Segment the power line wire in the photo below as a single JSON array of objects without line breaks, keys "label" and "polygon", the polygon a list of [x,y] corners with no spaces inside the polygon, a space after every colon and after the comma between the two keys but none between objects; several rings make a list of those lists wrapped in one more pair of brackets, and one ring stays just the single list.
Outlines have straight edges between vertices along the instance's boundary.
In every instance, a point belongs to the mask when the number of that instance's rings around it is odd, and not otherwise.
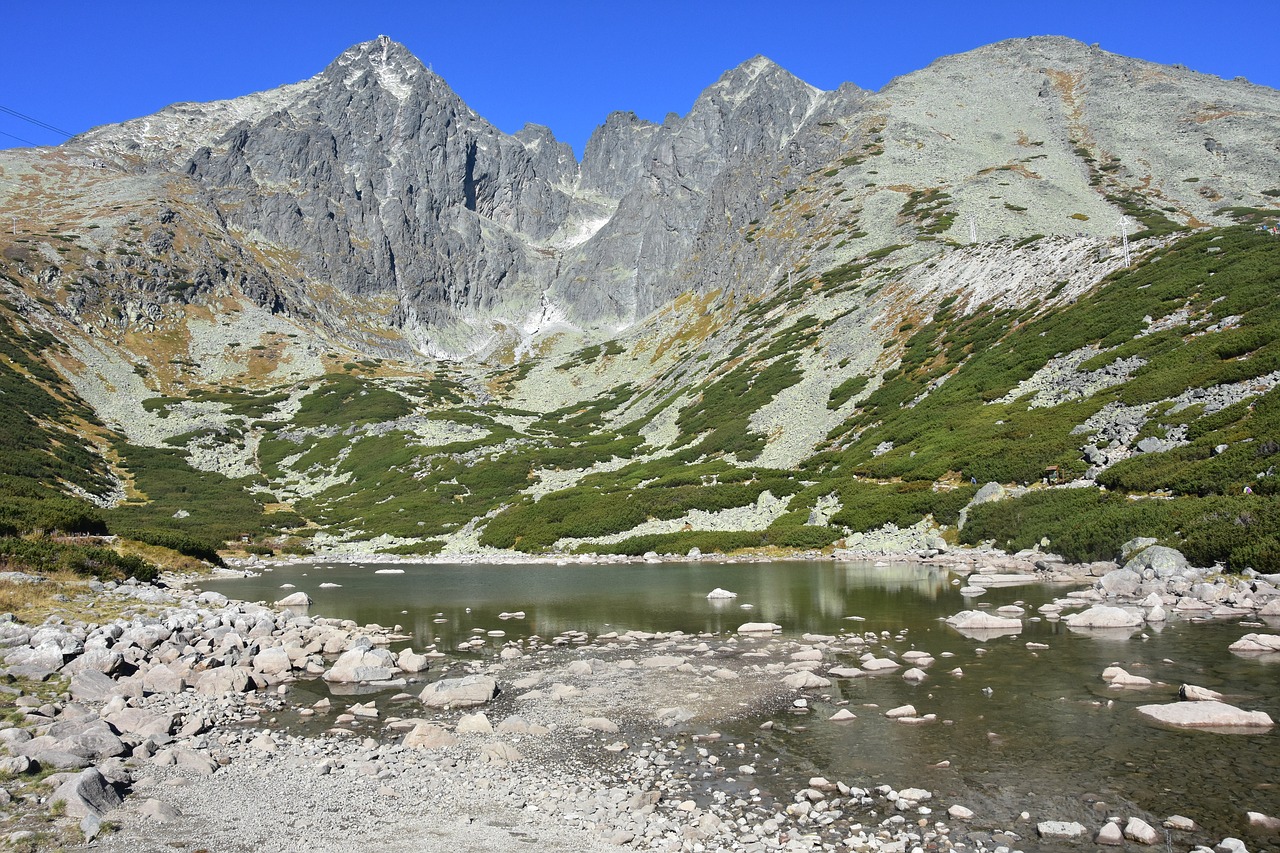
[{"label": "power line wire", "polygon": [[39,144],[15,135],[0,130],[0,135],[6,136],[33,147],[39,147]]},{"label": "power line wire", "polygon": [[0,111],[23,120],[47,130],[69,137],[73,136],[74,134],[32,117],[7,107],[0,105]]}]

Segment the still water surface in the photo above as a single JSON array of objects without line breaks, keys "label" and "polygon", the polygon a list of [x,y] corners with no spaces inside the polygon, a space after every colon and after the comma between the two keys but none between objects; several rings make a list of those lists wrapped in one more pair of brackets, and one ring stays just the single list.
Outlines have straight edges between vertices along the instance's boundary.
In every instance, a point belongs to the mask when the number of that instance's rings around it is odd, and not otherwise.
[{"label": "still water surface", "polygon": [[[1210,836],[1250,837],[1243,823],[1246,809],[1280,816],[1280,752],[1275,731],[1243,735],[1167,730],[1143,723],[1133,708],[1143,703],[1172,701],[1179,683],[1190,682],[1226,693],[1233,704],[1280,718],[1280,658],[1243,658],[1226,651],[1229,644],[1249,631],[1278,631],[1226,622],[1198,624],[1177,621],[1121,639],[1074,633],[1055,621],[1025,621],[1021,635],[979,640],[966,638],[938,620],[977,603],[963,598],[946,570],[920,566],[819,561],[727,564],[696,563],[612,565],[399,565],[404,574],[376,574],[374,565],[302,565],[279,567],[258,577],[207,582],[203,586],[239,599],[271,601],[283,597],[290,583],[315,599],[311,614],[403,627],[418,650],[433,642],[448,653],[477,628],[507,632],[493,644],[537,634],[546,639],[566,630],[732,632],[744,621],[778,622],[786,634],[888,632],[905,640],[886,640],[897,652],[920,648],[937,659],[923,685],[909,686],[898,674],[835,680],[810,715],[777,714],[773,732],[758,732],[759,719],[745,721],[727,734],[757,741],[772,783],[781,787],[818,774],[859,784],[917,785],[936,792],[939,812],[955,801],[1007,822],[1025,808],[1035,820],[1074,819],[1096,827],[1103,815],[1145,811],[1159,819],[1178,812],[1198,821]],[[1022,601],[1033,618],[1037,606],[1071,587],[1026,586],[992,590],[977,600],[991,608]],[[1103,669],[1114,662],[1164,685],[1138,691],[1114,691],[1099,679]],[[912,727],[884,719],[883,710],[907,703],[946,722]],[[859,718],[845,725],[825,721],[843,701]],[[727,602],[705,599],[718,586],[740,594]],[[1274,848],[1275,839],[1251,838],[1250,849]],[[525,619],[500,620],[503,612],[525,611]],[[1048,649],[1028,650],[1028,642],[1048,644]]]}]

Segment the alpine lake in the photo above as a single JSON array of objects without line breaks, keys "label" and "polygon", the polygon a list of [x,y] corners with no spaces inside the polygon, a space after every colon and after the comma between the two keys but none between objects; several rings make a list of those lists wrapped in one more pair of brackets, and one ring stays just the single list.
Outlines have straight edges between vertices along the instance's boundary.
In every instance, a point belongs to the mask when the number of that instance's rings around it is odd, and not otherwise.
[{"label": "alpine lake", "polygon": [[[483,564],[297,564],[276,566],[253,577],[207,580],[200,586],[233,598],[270,602],[298,590],[312,596],[310,615],[397,626],[413,638],[390,647],[437,648],[449,658],[494,659],[502,645],[536,635],[547,641],[568,630],[602,634],[635,631],[730,635],[744,622],[777,622],[784,637],[875,633],[882,653],[922,650],[936,658],[924,682],[912,685],[898,671],[857,678],[831,678],[831,687],[807,692],[809,708],[774,707],[764,714],[742,716],[717,728],[727,738],[745,741],[767,769],[743,783],[784,797],[817,775],[859,786],[921,787],[933,792],[935,813],[957,802],[1016,826],[1024,810],[1033,816],[1020,827],[1023,849],[1036,849],[1034,821],[1063,820],[1095,825],[1106,815],[1147,814],[1156,828],[1168,815],[1186,815],[1202,826],[1204,840],[1240,836],[1253,851],[1275,839],[1249,836],[1245,811],[1280,814],[1280,756],[1275,729],[1234,734],[1169,729],[1144,721],[1136,706],[1173,701],[1182,682],[1220,691],[1230,703],[1280,719],[1280,654],[1245,658],[1226,648],[1246,633],[1277,628],[1238,620],[1191,622],[1172,615],[1168,623],[1105,636],[1073,631],[1059,621],[1039,617],[1035,608],[1081,586],[1036,584],[991,589],[978,599],[962,597],[956,577],[943,567],[896,563],[789,561],[777,562],[487,565]],[[1016,604],[1027,609],[1020,634],[979,639],[968,638],[940,620],[961,610]],[[1101,681],[1102,670],[1113,663],[1157,683],[1146,689],[1115,689]],[[928,725],[906,725],[885,718],[883,711],[908,704],[939,719]],[[319,698],[331,693],[318,678],[294,686]],[[858,716],[846,724],[827,720],[843,706]],[[734,591],[737,598],[708,600],[707,593],[717,588]],[[484,637],[486,648],[463,652],[457,646]],[[839,664],[856,668],[859,659],[850,653]],[[699,732],[694,720],[682,730]],[[439,677],[435,665],[424,679]]]}]

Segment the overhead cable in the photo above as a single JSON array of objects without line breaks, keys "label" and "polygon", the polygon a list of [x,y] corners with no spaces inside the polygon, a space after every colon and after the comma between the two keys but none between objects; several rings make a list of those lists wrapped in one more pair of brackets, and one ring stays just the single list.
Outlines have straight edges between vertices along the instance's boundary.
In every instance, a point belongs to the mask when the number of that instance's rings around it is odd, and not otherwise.
[{"label": "overhead cable", "polygon": [[47,130],[69,137],[73,136],[74,134],[22,113],[7,107],[0,105],[0,111],[23,120]]}]

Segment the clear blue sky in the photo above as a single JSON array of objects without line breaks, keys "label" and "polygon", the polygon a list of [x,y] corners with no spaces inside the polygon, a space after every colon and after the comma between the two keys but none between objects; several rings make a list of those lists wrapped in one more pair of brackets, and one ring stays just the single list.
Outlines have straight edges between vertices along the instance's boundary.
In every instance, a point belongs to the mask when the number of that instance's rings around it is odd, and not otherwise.
[{"label": "clear blue sky", "polygon": [[[848,80],[872,90],[937,58],[1010,37],[1051,34],[1070,36],[1121,54],[1280,87],[1280,2],[1078,0],[1066,2],[826,2],[657,0],[600,2],[461,2],[386,2],[382,0],[287,2],[228,0],[217,3],[12,0],[2,16],[6,36],[0,43],[0,106],[72,133],[154,112],[170,103],[232,97],[312,77],[349,45],[385,34],[403,43],[448,82],[478,113],[509,133],[529,121],[545,124],[580,152],[592,129],[613,109],[630,110],[658,122],[669,112],[686,112],[699,92],[729,68],[762,53],[813,85],[829,90]],[[61,142],[65,137],[0,111],[0,147]]]}]

